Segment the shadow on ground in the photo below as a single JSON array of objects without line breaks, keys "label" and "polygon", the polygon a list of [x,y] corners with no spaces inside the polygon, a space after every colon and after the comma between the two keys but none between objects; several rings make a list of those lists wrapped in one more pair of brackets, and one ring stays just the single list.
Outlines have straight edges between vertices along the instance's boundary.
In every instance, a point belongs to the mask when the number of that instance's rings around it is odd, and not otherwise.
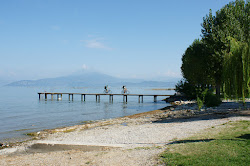
[{"label": "shadow on ground", "polygon": [[245,134],[243,135],[236,138],[246,139],[249,140],[250,138],[250,134]]},{"label": "shadow on ground", "polygon": [[237,141],[244,141],[244,139],[249,139],[250,134],[245,134],[245,135],[238,137],[231,139],[207,139],[191,140],[180,140],[171,142],[166,144],[167,145],[179,144],[192,143],[204,142],[208,142],[216,140],[222,140]]},{"label": "shadow on ground", "polygon": [[211,110],[207,111],[197,111],[193,114],[189,113],[179,113],[177,112],[181,110],[176,111],[171,111],[171,114],[167,115],[169,116],[167,117],[160,118],[155,121],[151,122],[154,123],[164,123],[183,122],[188,122],[204,120],[210,120],[226,118],[231,117],[243,116],[250,117],[250,103],[248,102],[247,101],[246,107],[242,109],[238,107],[237,109],[233,108],[233,109],[229,106],[235,104],[232,102],[230,103],[224,104],[221,106],[217,108],[212,111]]},{"label": "shadow on ground", "polygon": [[79,145],[61,144],[51,144],[41,143],[37,143],[30,146],[30,147],[26,149],[25,153],[45,153],[55,151],[63,151],[72,150],[89,151],[102,151],[111,149],[116,147],[103,146],[91,145]]},{"label": "shadow on ground", "polygon": [[167,144],[165,145],[179,144],[186,143],[190,143],[205,142],[209,142],[214,140],[216,139],[202,139],[198,140],[184,140],[174,141]]}]

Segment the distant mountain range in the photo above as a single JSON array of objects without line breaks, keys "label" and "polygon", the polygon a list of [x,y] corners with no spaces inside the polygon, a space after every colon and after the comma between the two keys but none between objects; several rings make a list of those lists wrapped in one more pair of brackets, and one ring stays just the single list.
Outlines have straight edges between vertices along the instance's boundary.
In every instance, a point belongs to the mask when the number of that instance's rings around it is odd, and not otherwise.
[{"label": "distant mountain range", "polygon": [[87,87],[100,86],[109,85],[116,86],[120,86],[124,85],[129,86],[140,86],[155,87],[153,86],[160,87],[174,87],[178,79],[176,79],[176,81],[165,82],[159,81],[145,81],[137,79],[122,79],[96,72],[81,72],[83,73],[79,73],[67,76],[54,78],[41,79],[37,80],[24,80],[13,82],[5,86],[18,86],[35,87],[33,86],[40,87],[46,86],[49,87],[78,87],[89,86]]},{"label": "distant mountain range", "polygon": [[3,86],[12,82],[14,82],[6,79],[0,79],[0,86]]}]

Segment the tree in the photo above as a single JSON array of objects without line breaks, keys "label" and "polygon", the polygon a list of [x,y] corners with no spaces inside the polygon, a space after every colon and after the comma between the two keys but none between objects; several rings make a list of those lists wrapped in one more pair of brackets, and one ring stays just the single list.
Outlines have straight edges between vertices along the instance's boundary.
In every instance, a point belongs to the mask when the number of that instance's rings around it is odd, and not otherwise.
[{"label": "tree", "polygon": [[[182,74],[187,84],[196,87],[194,88],[203,90],[211,85],[216,86],[216,91],[217,97],[220,96],[220,87],[223,87],[223,90],[225,97],[238,99],[241,98],[250,97],[250,55],[249,48],[250,50],[249,27],[249,0],[246,2],[243,0],[236,0],[235,2],[231,2],[216,12],[214,17],[210,9],[208,16],[207,14],[203,19],[201,40],[197,39],[187,48],[182,58]],[[179,86],[183,88],[188,86]],[[201,91],[197,91],[197,93],[202,93]]]},{"label": "tree", "polygon": [[244,103],[245,97],[250,97],[250,63],[249,46],[249,42],[248,44],[241,42],[240,42],[235,39],[231,37],[227,37],[230,42],[230,51],[224,59],[223,68],[223,87],[225,98],[235,98],[237,99],[242,98],[242,99]]},{"label": "tree", "polygon": [[[244,77],[233,76],[243,79],[241,82],[248,82],[243,80],[248,80],[249,76],[249,72],[243,72],[249,68],[249,59],[242,54],[249,54],[249,1],[245,2],[244,0],[236,0],[235,2],[231,2],[220,10],[216,12],[216,16],[212,16],[212,12],[210,9],[209,15],[203,18],[202,31],[202,39],[208,48],[211,60],[213,62],[211,67],[214,72],[210,74],[212,74],[217,86],[217,94],[220,94],[220,86],[222,85],[228,90],[226,91],[229,95],[228,89],[229,90],[233,88],[228,83],[229,79],[225,76],[225,72],[227,72],[233,75],[232,69],[229,71],[227,64],[228,62],[232,62],[232,59],[237,60],[230,54],[241,54],[241,55],[237,62],[234,62],[236,66],[244,66],[244,70],[242,67],[242,74],[244,73]],[[235,41],[239,46],[238,51],[232,51],[232,48],[236,48]],[[236,96],[242,96],[238,89]],[[241,87],[246,89],[247,86]],[[233,85],[238,86],[239,84],[235,84]],[[241,58],[242,62],[239,62]],[[236,69],[239,71],[239,68]],[[232,79],[229,80],[234,81]],[[223,82],[227,82],[226,84]]]},{"label": "tree", "polygon": [[190,83],[194,85],[195,86],[202,86],[202,87],[211,85],[214,81],[212,77],[211,76],[211,70],[210,59],[206,45],[200,40],[196,39],[186,50],[182,58],[182,64],[181,69],[183,77]]}]

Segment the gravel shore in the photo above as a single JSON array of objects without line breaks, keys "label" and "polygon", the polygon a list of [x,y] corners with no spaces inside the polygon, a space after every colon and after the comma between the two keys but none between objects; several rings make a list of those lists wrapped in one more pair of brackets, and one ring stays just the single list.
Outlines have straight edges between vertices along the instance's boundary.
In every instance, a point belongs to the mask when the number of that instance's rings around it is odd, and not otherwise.
[{"label": "gravel shore", "polygon": [[123,165],[157,165],[157,155],[166,149],[167,144],[175,140],[183,139],[190,136],[197,134],[209,128],[223,124],[231,121],[246,120],[250,120],[250,106],[249,101],[244,108],[240,108],[240,104],[232,102],[223,102],[221,106],[217,108],[209,109],[198,111],[196,104],[192,103],[167,108],[120,118],[103,121],[59,129],[42,131],[36,134],[36,140],[24,143],[20,146],[4,149],[0,151],[0,165],[112,165],[116,166]]}]

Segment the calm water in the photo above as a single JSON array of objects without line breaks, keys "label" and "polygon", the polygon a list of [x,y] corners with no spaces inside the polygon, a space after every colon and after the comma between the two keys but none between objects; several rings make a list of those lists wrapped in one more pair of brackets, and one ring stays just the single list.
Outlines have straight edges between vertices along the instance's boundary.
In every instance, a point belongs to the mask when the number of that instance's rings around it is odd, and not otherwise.
[{"label": "calm water", "polygon": [[[49,94],[47,102],[44,97],[39,101],[37,92],[61,92],[94,93],[103,93],[103,87],[91,88],[36,88],[14,87],[0,87],[0,142],[10,142],[21,141],[27,139],[26,133],[40,131],[44,129],[49,129],[66,126],[70,126],[84,123],[84,121],[107,119],[125,116],[143,112],[145,112],[161,108],[169,105],[161,100],[165,97],[158,97],[157,103],[153,103],[153,97],[144,97],[144,103],[138,103],[138,97],[128,96],[128,103],[123,103],[123,96],[114,96],[114,101],[110,104],[108,96],[101,96],[100,102],[96,102],[95,96],[86,96],[86,101],[82,103],[80,95],[74,95],[74,101],[68,101],[68,95],[64,95],[61,101],[51,100]],[[168,91],[160,90],[154,91],[152,87],[145,87],[141,88],[129,88],[130,93],[151,94],[173,94],[175,91]],[[121,93],[121,87],[112,87],[112,93]]]}]

